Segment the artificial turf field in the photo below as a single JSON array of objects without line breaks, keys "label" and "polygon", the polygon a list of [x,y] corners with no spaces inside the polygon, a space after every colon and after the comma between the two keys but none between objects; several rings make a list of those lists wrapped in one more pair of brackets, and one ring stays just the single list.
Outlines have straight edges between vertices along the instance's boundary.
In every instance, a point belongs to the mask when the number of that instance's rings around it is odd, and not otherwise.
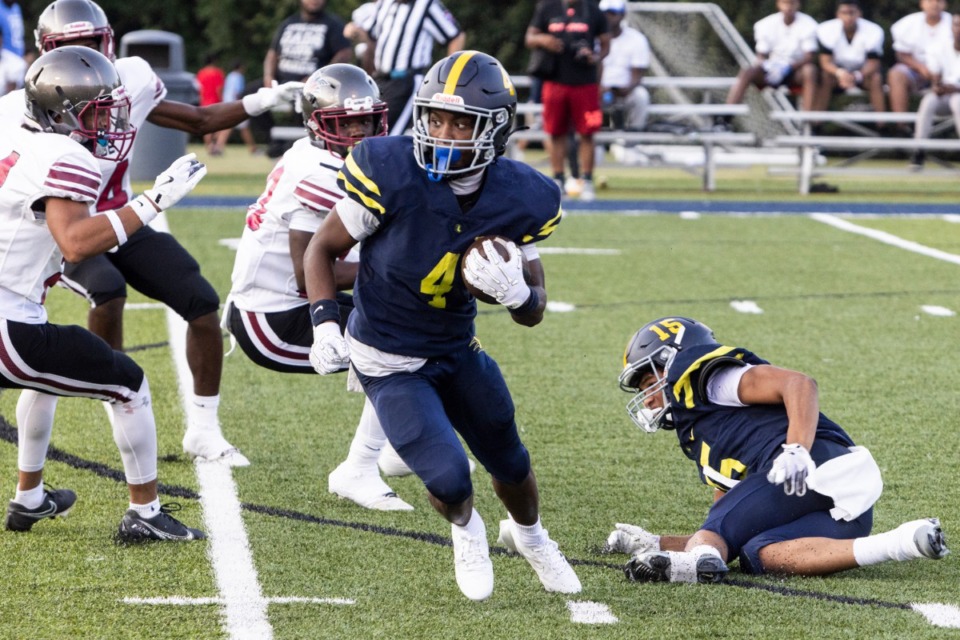
[{"label": "artificial turf field", "polygon": [[[614,522],[631,522],[661,533],[688,533],[699,525],[712,497],[670,433],[643,434],[627,419],[617,381],[625,341],[646,321],[664,315],[688,315],[708,323],[724,344],[741,344],[780,365],[808,372],[819,381],[822,410],[872,451],[884,474],[885,490],[875,509],[875,532],[918,517],[939,516],[950,540],[960,522],[957,343],[960,339],[960,229],[953,215],[856,217],[652,213],[587,211],[573,206],[556,233],[542,247],[552,312],[533,330],[513,324],[505,311],[483,305],[477,320],[477,336],[503,369],[517,406],[517,418],[540,484],[542,521],[574,564],[585,590],[574,597],[545,593],[527,562],[496,545],[497,521],[506,516],[482,469],[474,475],[477,508],[487,525],[496,579],[494,596],[481,604],[464,599],[454,581],[449,525],[433,512],[416,477],[388,480],[416,510],[408,513],[369,512],[327,493],[326,476],[345,456],[362,406],[361,396],[345,392],[343,377],[287,376],[257,368],[239,350],[225,359],[221,414],[224,433],[253,461],[249,468],[231,470],[188,462],[179,449],[184,427],[175,360],[178,340],[171,340],[165,310],[132,293],[126,315],[126,347],[149,375],[158,425],[162,500],[180,502],[182,519],[213,534],[207,543],[118,547],[111,538],[128,499],[104,409],[89,400],[61,399],[46,476],[51,485],[76,489],[79,499],[68,519],[39,523],[30,534],[0,533],[0,638],[838,638],[960,638],[960,572],[956,558],[875,566],[817,579],[745,576],[734,563],[727,582],[717,586],[628,584],[619,568],[626,558],[599,553]],[[177,208],[167,214],[170,227],[225,298],[234,254],[229,241],[240,236],[245,210],[237,207]],[[854,185],[840,191],[849,201],[955,204],[957,187],[939,180],[928,187],[882,185],[887,195],[872,199]],[[218,183],[215,160],[200,194],[256,197],[270,163],[246,164]],[[10,498],[15,484],[15,391],[0,392],[0,461]],[[85,324],[85,303],[63,290],[54,290],[47,305],[53,322]],[[607,195],[628,201],[644,188],[627,173],[611,177]],[[736,179],[744,199],[796,201],[787,191],[755,194],[752,175]],[[657,195],[698,198],[696,179],[679,176]]]}]

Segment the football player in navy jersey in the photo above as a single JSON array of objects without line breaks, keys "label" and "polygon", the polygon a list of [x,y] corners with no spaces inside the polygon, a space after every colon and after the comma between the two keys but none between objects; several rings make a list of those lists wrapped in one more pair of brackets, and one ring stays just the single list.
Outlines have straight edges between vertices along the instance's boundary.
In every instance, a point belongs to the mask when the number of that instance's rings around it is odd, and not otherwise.
[{"label": "football player in navy jersey", "polygon": [[638,581],[719,582],[728,571],[726,562],[738,557],[743,572],[821,575],[880,562],[924,557],[938,560],[949,553],[939,520],[932,518],[910,521],[888,532],[871,536],[873,506],[883,490],[880,470],[867,448],[856,446],[844,430],[820,412],[816,382],[807,375],[772,365],[746,349],[720,345],[706,325],[686,317],[665,317],[646,324],[632,338],[625,352],[620,388],[634,394],[627,406],[629,417],[644,431],[675,430],[683,453],[697,464],[701,480],[716,489],[717,497],[699,531],[691,536],[656,536],[634,525],[618,524],[607,540],[607,550],[636,554],[624,569],[629,579]]},{"label": "football player in navy jersey", "polygon": [[[315,332],[311,360],[319,373],[337,372],[349,358],[394,448],[426,485],[432,505],[451,523],[457,585],[468,598],[482,601],[492,595],[493,575],[484,522],[475,509],[468,460],[458,434],[492,477],[493,488],[510,515],[500,523],[500,542],[529,560],[547,591],[575,593],[582,589],[578,578],[540,522],[537,485],[527,451],[518,435],[513,402],[497,363],[483,351],[473,329],[477,303],[465,286],[461,268],[463,254],[478,236],[497,235],[508,237],[509,259],[501,259],[492,246],[465,266],[472,285],[497,299],[520,325],[533,326],[541,322],[546,304],[543,269],[535,245],[550,236],[561,220],[560,191],[552,181],[528,166],[502,158],[516,115],[516,91],[498,60],[477,51],[462,51],[441,60],[429,70],[415,97],[413,137],[366,138],[355,146],[340,172],[339,184],[348,197],[338,202],[311,240],[305,256],[305,276]],[[360,242],[359,269],[346,336],[340,333],[333,266],[335,258]],[[524,281],[522,258],[529,262],[530,282]]]}]

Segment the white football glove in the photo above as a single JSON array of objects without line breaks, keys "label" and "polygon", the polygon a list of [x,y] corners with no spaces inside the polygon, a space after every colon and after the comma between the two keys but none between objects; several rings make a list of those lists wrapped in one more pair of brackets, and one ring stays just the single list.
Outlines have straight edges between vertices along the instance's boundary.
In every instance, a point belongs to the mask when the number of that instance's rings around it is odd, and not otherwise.
[{"label": "white football glove", "polygon": [[763,67],[765,74],[764,78],[767,85],[776,86],[781,84],[791,70],[791,65],[788,63],[768,60],[763,63]]},{"label": "white football glove", "polygon": [[314,339],[309,356],[310,362],[317,373],[324,375],[337,372],[349,366],[349,348],[340,331],[339,323],[334,322],[325,322],[313,328]]},{"label": "white football glove", "polygon": [[629,554],[642,553],[650,551],[660,551],[660,536],[649,532],[641,527],[629,524],[616,523],[616,529],[608,536],[603,553],[622,553]]},{"label": "white football glove", "polygon": [[531,294],[530,288],[525,281],[523,275],[521,251],[513,241],[505,245],[510,254],[509,260],[504,261],[495,248],[492,240],[485,240],[483,245],[487,258],[482,257],[478,252],[469,253],[464,259],[464,276],[470,284],[490,296],[509,309],[515,309],[526,303]]},{"label": "white football glove", "polygon": [[773,484],[784,484],[784,491],[787,496],[794,495],[800,497],[805,495],[807,488],[806,479],[814,471],[816,466],[808,451],[800,444],[784,444],[782,453],[778,455],[767,475],[767,480]]},{"label": "white football glove", "polygon": [[257,92],[243,97],[242,101],[244,109],[249,116],[257,116],[277,107],[299,101],[304,86],[304,82],[292,81],[278,85],[275,80],[273,86],[260,88]]},{"label": "white football glove", "polygon": [[132,208],[146,225],[160,212],[172,207],[191,191],[207,173],[207,169],[205,165],[197,160],[195,153],[190,153],[179,158],[172,163],[170,167],[157,176],[153,188],[147,190],[131,202]]}]

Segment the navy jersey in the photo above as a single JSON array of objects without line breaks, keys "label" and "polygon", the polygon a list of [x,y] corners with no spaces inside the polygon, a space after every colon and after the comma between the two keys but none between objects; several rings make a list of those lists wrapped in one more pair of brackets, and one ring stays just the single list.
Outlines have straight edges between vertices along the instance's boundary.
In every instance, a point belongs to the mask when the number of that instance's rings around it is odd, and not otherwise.
[{"label": "navy jersey", "polygon": [[[785,407],[781,405],[752,405],[733,407],[715,404],[706,399],[707,382],[710,376],[723,368],[735,366],[770,364],[748,350],[712,344],[693,347],[680,351],[669,368],[667,394],[680,446],[686,455],[697,463],[701,479],[704,483],[725,491],[748,474],[766,469],[781,451],[781,445],[785,443],[788,421]],[[830,440],[849,447],[855,444],[841,427],[820,412],[816,438]]]},{"label": "navy jersey", "polygon": [[354,291],[355,310],[348,323],[350,335],[363,343],[389,353],[418,357],[434,357],[466,345],[473,338],[476,303],[463,284],[460,267],[462,254],[479,235],[502,235],[521,245],[538,242],[550,236],[562,218],[559,190],[550,179],[528,166],[502,157],[487,167],[479,198],[464,214],[455,195],[446,181],[431,182],[415,160],[410,136],[366,138],[353,149],[338,177],[339,188],[378,218],[378,229],[361,242],[359,271]]}]

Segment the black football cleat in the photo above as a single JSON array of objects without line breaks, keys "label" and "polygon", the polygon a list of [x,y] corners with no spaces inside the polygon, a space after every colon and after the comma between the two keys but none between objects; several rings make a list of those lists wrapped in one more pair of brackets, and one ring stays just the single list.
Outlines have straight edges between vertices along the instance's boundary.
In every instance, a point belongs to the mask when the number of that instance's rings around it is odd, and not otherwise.
[{"label": "black football cleat", "polygon": [[122,519],[116,535],[117,542],[123,544],[131,544],[154,541],[180,541],[201,540],[207,538],[202,531],[188,527],[169,514],[180,510],[180,505],[175,503],[162,505],[159,514],[149,519],[143,517],[136,511],[132,509],[127,510]]},{"label": "black football cleat", "polygon": [[36,509],[29,509],[11,500],[8,504],[5,521],[6,530],[22,532],[29,531],[36,522],[45,518],[66,517],[76,500],[76,494],[70,489],[45,489],[42,503]]}]

